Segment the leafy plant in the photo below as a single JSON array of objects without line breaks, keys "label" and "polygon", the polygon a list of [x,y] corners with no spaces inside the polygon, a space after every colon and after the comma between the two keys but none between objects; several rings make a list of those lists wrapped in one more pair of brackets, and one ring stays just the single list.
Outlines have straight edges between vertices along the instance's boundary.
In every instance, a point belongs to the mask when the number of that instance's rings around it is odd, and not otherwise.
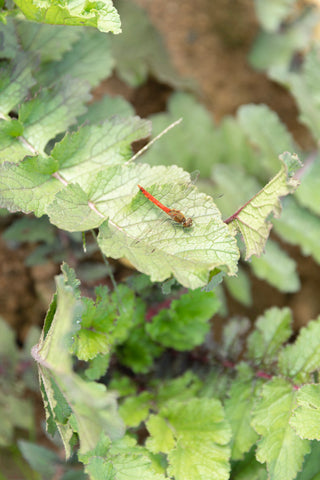
[{"label": "leafy plant", "polygon": [[[17,57],[27,58],[28,49],[21,51],[13,25],[4,31],[8,45],[14,45],[15,60],[10,61],[12,52],[8,56],[9,70],[5,74],[3,98],[11,100],[2,106],[3,158],[11,158],[1,164],[0,192],[2,205],[12,211],[32,212],[38,217],[47,214],[51,223],[67,231],[83,231],[99,227],[98,243],[103,253],[114,258],[125,256],[141,271],[150,275],[153,281],[163,281],[173,273],[179,282],[188,287],[194,288],[207,284],[210,270],[217,268],[231,275],[236,272],[239,253],[234,236],[238,227],[246,239],[247,257],[262,251],[269,231],[268,226],[261,230],[268,215],[279,212],[278,196],[286,195],[297,185],[291,178],[293,172],[299,165],[298,161],[288,155],[283,157],[284,165],[281,171],[268,186],[271,192],[264,190],[255,198],[256,206],[250,203],[233,217],[231,230],[222,220],[219,211],[210,197],[198,193],[193,186],[187,192],[184,185],[189,179],[188,175],[177,167],[149,167],[131,162],[131,143],[149,134],[150,124],[136,117],[113,117],[101,124],[84,125],[73,131],[60,135],[81,116],[83,122],[89,95],[88,74],[74,62],[66,77],[65,71],[71,57],[69,51],[59,56],[54,51],[54,62],[43,62],[37,71],[21,61],[18,72],[13,68]],[[160,222],[161,214],[144,199],[137,189],[137,182],[144,184],[159,198],[173,207],[186,209],[197,219],[191,234],[184,229]],[[109,67],[112,63],[110,49],[100,33],[89,31],[85,52],[82,47],[84,40],[83,36],[74,47],[75,57],[80,54],[92,62],[92,51],[99,42]],[[44,37],[37,52],[41,57],[44,51],[44,41],[50,39],[45,27],[21,22],[16,28],[23,39],[35,34]],[[252,224],[250,235],[243,229],[244,221],[240,219],[253,207],[257,216]],[[18,103],[24,99],[28,88],[37,91],[41,83],[41,91],[17,108]],[[98,69],[89,84],[94,85],[101,79],[102,72]],[[152,253],[153,262],[146,261],[146,255]],[[16,118],[8,115],[14,108]],[[55,72],[54,83],[51,72]]]},{"label": "leafy plant", "polygon": [[260,69],[266,69],[270,71],[287,70],[292,65],[299,62],[298,57],[300,52],[307,51],[319,35],[317,31],[320,15],[317,2],[299,2],[296,0],[273,0],[269,2],[263,2],[263,0],[254,0],[255,7],[261,30],[253,46],[249,57],[254,67]]},{"label": "leafy plant", "polygon": [[[64,263],[61,276],[56,277],[56,293],[48,310],[41,337],[31,351],[38,369],[49,434],[60,434],[67,457],[76,453],[91,479],[138,478],[187,480],[213,478],[309,479],[318,474],[319,426],[317,421],[320,317],[310,322],[290,344],[293,335],[291,310],[272,308],[264,312],[249,335],[250,322],[245,318],[231,319],[224,327],[220,343],[210,337],[210,320],[221,306],[214,288],[224,279],[239,300],[250,303],[249,283],[245,271],[240,269],[240,289],[235,280],[240,254],[246,261],[253,256],[252,269],[282,291],[295,291],[300,287],[294,263],[275,241],[266,243],[271,227],[285,240],[295,243],[318,261],[318,205],[312,205],[317,192],[317,162],[310,163],[276,115],[264,106],[241,106],[235,118],[227,118],[217,128],[205,110],[189,95],[177,93],[171,97],[168,112],[151,117],[156,136],[182,115],[185,122],[169,132],[141,158],[151,164],[135,162],[142,152],[133,155],[132,143],[150,136],[151,122],[133,115],[132,109],[124,100],[105,97],[99,104],[90,104],[92,89],[110,75],[115,65],[120,76],[135,86],[151,72],[174,85],[180,84],[168,64],[161,77],[159,62],[151,61],[152,43],[146,45],[137,64],[123,52],[127,49],[102,31],[120,32],[119,17],[111,2],[54,4],[34,1],[16,3],[30,20],[95,26],[99,29],[30,23],[15,11],[3,10],[7,23],[1,26],[2,45],[0,146],[0,202],[9,211],[35,214],[34,224],[19,219],[6,233],[7,241],[29,239],[44,242],[46,255],[58,248],[54,226],[75,236],[75,243],[82,232],[98,230],[97,245],[104,255],[117,259],[125,256],[138,270],[149,276],[131,280],[131,286],[114,284],[113,291],[102,285],[95,289],[95,299],[83,296],[75,272]],[[304,70],[298,74],[281,71],[282,78],[291,81],[305,121],[317,136],[318,57],[314,51],[307,56]],[[50,479],[60,461],[56,455],[32,443],[20,442],[20,450],[35,471]],[[190,229],[169,223],[164,214],[138,190],[139,183],[160,201],[193,217]],[[215,184],[205,183],[209,194],[225,193],[221,199],[199,192],[186,171],[170,162],[174,159],[190,170],[197,168]],[[298,183],[295,173],[302,167],[297,155],[307,159],[307,169],[298,171],[307,196],[298,193],[285,199],[282,217],[280,198],[294,193]],[[160,41],[140,11],[128,15],[139,19],[156,46]],[[164,289],[174,289],[169,301],[164,299],[150,282],[169,280]],[[274,29],[289,7],[287,3],[267,26]],[[193,290],[185,292],[174,288],[172,278]],[[157,299],[157,311],[150,312],[150,304]],[[131,6],[120,3],[125,16]],[[17,423],[11,420],[9,437]],[[45,470],[41,458],[45,458],[50,468]],[[78,473],[67,471],[65,478]]]},{"label": "leafy plant", "polygon": [[17,428],[23,429],[34,433],[34,428],[33,407],[30,399],[25,398],[25,392],[26,388],[37,389],[35,371],[32,367],[32,361],[29,350],[39,336],[39,332],[35,329],[31,329],[23,350],[19,350],[16,345],[14,333],[10,327],[5,323],[4,319],[0,318],[1,340],[0,346],[1,368],[1,377],[0,404],[2,423],[1,421],[0,442],[1,447],[9,446],[14,444],[14,435]]},{"label": "leafy plant", "polygon": [[[319,339],[320,317],[301,330],[294,343],[286,344],[292,334],[292,316],[289,309],[272,308],[257,320],[255,330],[247,337],[245,357],[239,362],[244,334],[250,323],[233,319],[226,325],[224,341],[209,360],[210,369],[202,364],[197,375],[189,371],[174,379],[165,377],[149,382],[145,376],[143,392],[139,392],[130,377],[121,376],[112,380],[106,392],[104,386],[82,378],[71,370],[70,346],[77,345],[76,354],[83,358],[84,344],[88,357],[106,355],[106,347],[110,364],[110,354],[118,349],[124,351],[133,331],[137,334],[134,339],[144,345],[146,340],[161,347],[156,356],[168,345],[187,350],[203,342],[207,329],[202,329],[202,323],[194,323],[193,343],[183,345],[184,332],[180,331],[178,343],[176,330],[187,317],[190,311],[189,294],[182,296],[170,310],[155,316],[151,324],[129,322],[127,315],[137,317],[120,302],[125,310],[119,312],[118,320],[115,324],[107,311],[103,322],[101,303],[108,304],[109,292],[99,290],[96,304],[81,297],[72,270],[64,266],[63,276],[57,277],[57,295],[49,309],[42,337],[32,352],[40,371],[42,392],[46,406],[50,431],[58,427],[68,455],[75,442],[74,434],[78,437],[80,444],[79,457],[92,479],[106,475],[128,475],[133,478],[139,473],[144,478],[164,478],[165,474],[184,479],[206,478],[209,473],[214,478],[229,478],[230,471],[241,472],[240,460],[252,455],[252,447],[257,444],[256,459],[267,466],[270,478],[294,479],[315,446],[310,440],[319,440],[319,427],[316,414],[318,393],[317,372],[319,365]],[[215,295],[193,292],[192,304],[197,316],[203,294],[210,309],[204,312],[204,319],[208,320],[217,307]],[[134,436],[123,436],[123,424],[115,409],[114,389],[121,396],[119,413]],[[246,469],[248,475],[258,470],[263,479],[267,477],[265,467],[252,460]],[[144,445],[137,445],[135,438],[144,425],[149,434]],[[171,328],[162,335],[161,324],[171,311],[176,313],[170,317]],[[132,366],[141,353],[137,347],[130,350]],[[83,320],[79,331],[79,313],[82,309]],[[132,308],[138,308],[139,302],[133,307],[137,300],[131,298]],[[87,319],[89,315],[92,319],[89,326]],[[78,339],[75,345],[71,337]],[[117,355],[120,364],[123,357]],[[100,323],[100,334],[96,331]]]}]

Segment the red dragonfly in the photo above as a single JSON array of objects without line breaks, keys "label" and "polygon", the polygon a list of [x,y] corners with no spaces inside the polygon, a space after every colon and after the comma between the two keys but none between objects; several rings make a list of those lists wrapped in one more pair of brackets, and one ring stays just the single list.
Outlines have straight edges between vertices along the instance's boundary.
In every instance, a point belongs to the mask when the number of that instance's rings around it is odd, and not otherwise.
[{"label": "red dragonfly", "polygon": [[176,222],[181,224],[184,228],[188,228],[192,226],[193,223],[192,218],[186,218],[184,214],[180,211],[175,209],[171,209],[165,206],[152,195],[142,187],[143,186],[138,185],[139,188],[144,195],[153,203],[162,210],[168,215],[170,216],[170,218]]}]

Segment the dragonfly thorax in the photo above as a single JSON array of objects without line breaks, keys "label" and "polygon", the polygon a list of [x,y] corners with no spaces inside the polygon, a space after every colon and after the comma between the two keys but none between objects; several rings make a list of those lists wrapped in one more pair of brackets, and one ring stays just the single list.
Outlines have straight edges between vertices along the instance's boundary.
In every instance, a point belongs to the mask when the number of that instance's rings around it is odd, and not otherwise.
[{"label": "dragonfly thorax", "polygon": [[192,219],[190,218],[186,219],[185,215],[180,211],[179,210],[171,209],[168,213],[168,214],[172,219],[173,220],[183,225],[183,227],[187,228],[192,226]]}]

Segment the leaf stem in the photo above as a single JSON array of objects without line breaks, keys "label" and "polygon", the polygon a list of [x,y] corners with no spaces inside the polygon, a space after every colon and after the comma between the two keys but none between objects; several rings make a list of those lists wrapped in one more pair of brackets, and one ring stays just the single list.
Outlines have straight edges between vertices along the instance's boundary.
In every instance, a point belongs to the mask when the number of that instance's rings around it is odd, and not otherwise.
[{"label": "leaf stem", "polygon": [[225,224],[229,224],[230,223],[237,218],[237,217],[246,206],[254,200],[260,192],[259,192],[256,194],[243,205],[232,215],[225,220],[224,221]]},{"label": "leaf stem", "polygon": [[[108,274],[111,280],[114,290],[117,290],[117,284],[111,268],[109,263],[106,257],[100,249],[100,252],[102,256],[103,261],[107,269]],[[98,245],[97,236],[94,230],[92,229],[91,228],[91,233],[96,243]]]},{"label": "leaf stem", "polygon": [[39,152],[26,140],[23,136],[19,136],[18,138],[20,142],[24,144],[24,146],[25,146],[29,149],[32,154],[37,155]]},{"label": "leaf stem", "polygon": [[170,130],[176,126],[177,125],[181,123],[182,119],[182,117],[171,124],[165,129],[161,132],[149,142],[142,148],[132,157],[124,164],[126,165],[134,161],[135,160],[143,153],[154,143]]},{"label": "leaf stem", "polygon": [[52,174],[52,177],[56,178],[59,181],[65,186],[68,186],[68,181],[67,181],[57,172],[56,172]]}]

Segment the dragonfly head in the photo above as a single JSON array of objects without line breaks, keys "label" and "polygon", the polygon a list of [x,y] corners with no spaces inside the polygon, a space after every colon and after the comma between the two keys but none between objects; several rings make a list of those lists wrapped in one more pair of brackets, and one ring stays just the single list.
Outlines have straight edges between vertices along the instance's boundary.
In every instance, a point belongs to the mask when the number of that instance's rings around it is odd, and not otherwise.
[{"label": "dragonfly head", "polygon": [[193,222],[192,218],[187,218],[183,223],[183,227],[186,228],[188,228],[192,226]]}]

